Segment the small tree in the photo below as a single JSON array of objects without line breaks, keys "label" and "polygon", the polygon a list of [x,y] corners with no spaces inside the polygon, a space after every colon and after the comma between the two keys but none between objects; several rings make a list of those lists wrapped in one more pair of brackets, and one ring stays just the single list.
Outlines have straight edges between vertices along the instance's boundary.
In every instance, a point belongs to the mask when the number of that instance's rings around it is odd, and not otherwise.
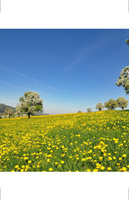
[{"label": "small tree", "polygon": [[32,115],[36,113],[36,111],[41,111],[43,108],[43,100],[39,98],[39,94],[35,92],[32,92],[28,91],[30,92],[25,92],[23,97],[22,95],[19,99],[20,104],[16,106],[18,107],[16,108],[18,113],[24,112],[27,113],[29,119],[31,114]]},{"label": "small tree", "polygon": [[82,113],[83,112],[79,110],[78,113]]},{"label": "small tree", "polygon": [[115,109],[117,106],[116,100],[112,99],[108,99],[110,100],[104,103],[105,108],[107,108],[109,110],[115,110]]},{"label": "small tree", "polygon": [[92,109],[91,108],[87,108],[87,112],[92,112]]},{"label": "small tree", "polygon": [[122,70],[118,79],[116,83],[117,86],[121,86],[121,84],[124,88],[127,95],[129,92],[129,67],[128,66],[123,69]]},{"label": "small tree", "polygon": [[13,109],[9,107],[6,107],[5,113],[4,114],[9,116],[9,119],[10,117],[13,113]]},{"label": "small tree", "polygon": [[97,108],[100,112],[104,107],[104,105],[102,103],[98,103],[96,106],[96,110]]},{"label": "small tree", "polygon": [[117,106],[120,108],[122,108],[122,110],[127,107],[128,103],[128,100],[123,97],[119,97],[116,101],[117,102]]}]

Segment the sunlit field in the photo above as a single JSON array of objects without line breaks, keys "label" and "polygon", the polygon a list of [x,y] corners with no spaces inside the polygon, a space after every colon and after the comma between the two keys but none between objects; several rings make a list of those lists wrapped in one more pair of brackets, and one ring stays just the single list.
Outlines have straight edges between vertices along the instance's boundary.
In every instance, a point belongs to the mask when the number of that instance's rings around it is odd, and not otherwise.
[{"label": "sunlit field", "polygon": [[0,119],[0,171],[40,171],[71,171],[75,172],[82,171],[92,172],[103,171],[129,171],[129,111],[100,111],[100,112],[68,114],[60,115],[51,115],[38,117],[24,118]]}]

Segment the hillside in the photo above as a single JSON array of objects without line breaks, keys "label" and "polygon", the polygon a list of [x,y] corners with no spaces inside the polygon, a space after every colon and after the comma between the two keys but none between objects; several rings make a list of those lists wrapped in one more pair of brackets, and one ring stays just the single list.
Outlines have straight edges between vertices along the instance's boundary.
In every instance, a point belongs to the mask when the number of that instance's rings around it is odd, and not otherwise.
[{"label": "hillside", "polygon": [[6,109],[6,107],[9,107],[13,109],[14,111],[15,109],[16,108],[3,104],[4,103],[0,103],[0,113],[4,113]]},{"label": "hillside", "polygon": [[129,122],[128,124],[129,115],[129,111],[121,111],[108,110],[104,111],[101,111],[89,113],[81,113],[57,115],[37,116],[33,116],[29,119],[25,117],[0,120],[0,136],[1,142],[0,149],[1,155],[0,170],[7,172],[15,171],[24,172],[40,171],[67,172],[69,171],[74,172],[91,172],[104,172],[129,171]]}]

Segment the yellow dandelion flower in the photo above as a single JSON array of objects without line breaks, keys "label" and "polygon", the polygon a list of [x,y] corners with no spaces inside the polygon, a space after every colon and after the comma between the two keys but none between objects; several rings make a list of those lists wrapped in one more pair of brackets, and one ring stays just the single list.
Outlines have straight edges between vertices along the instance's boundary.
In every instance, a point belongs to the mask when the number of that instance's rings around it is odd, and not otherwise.
[{"label": "yellow dandelion flower", "polygon": [[100,169],[103,170],[106,168],[103,166],[102,165]]},{"label": "yellow dandelion flower", "polygon": [[109,160],[112,160],[112,157],[108,157]]},{"label": "yellow dandelion flower", "polygon": [[19,168],[19,165],[16,165],[15,167],[16,169]]},{"label": "yellow dandelion flower", "polygon": [[123,154],[122,157],[124,157],[124,158],[128,156],[125,154]]},{"label": "yellow dandelion flower", "polygon": [[120,171],[124,171],[125,173],[127,170],[127,168],[126,167],[122,167],[120,170]]},{"label": "yellow dandelion flower", "polygon": [[93,172],[98,172],[98,169],[93,169]]},{"label": "yellow dandelion flower", "polygon": [[111,167],[108,167],[107,170],[110,171],[111,171]]},{"label": "yellow dandelion flower", "polygon": [[53,171],[53,168],[49,168],[49,171]]},{"label": "yellow dandelion flower", "polygon": [[29,158],[28,157],[24,157],[24,160],[28,160]]},{"label": "yellow dandelion flower", "polygon": [[92,170],[88,169],[85,171],[89,172]]}]

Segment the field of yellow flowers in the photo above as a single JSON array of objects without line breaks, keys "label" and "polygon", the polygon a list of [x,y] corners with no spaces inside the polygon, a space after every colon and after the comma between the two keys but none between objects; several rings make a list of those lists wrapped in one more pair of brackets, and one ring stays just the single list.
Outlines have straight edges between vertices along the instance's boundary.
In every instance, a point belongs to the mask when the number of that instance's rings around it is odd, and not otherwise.
[{"label": "field of yellow flowers", "polygon": [[2,119],[0,121],[0,171],[22,171],[20,172],[29,171],[75,171],[73,172],[82,171],[92,172],[105,171],[129,171],[129,111],[107,111],[109,110],[97,112],[56,115],[41,116],[41,117],[22,118]]}]

